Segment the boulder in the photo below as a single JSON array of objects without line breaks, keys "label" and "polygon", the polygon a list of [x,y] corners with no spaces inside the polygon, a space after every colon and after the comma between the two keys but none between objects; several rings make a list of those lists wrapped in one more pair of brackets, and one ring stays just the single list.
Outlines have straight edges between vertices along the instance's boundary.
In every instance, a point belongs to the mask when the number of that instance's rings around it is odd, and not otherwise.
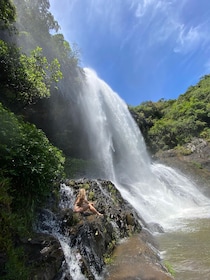
[{"label": "boulder", "polygon": [[20,240],[24,249],[28,267],[30,267],[31,275],[29,280],[36,280],[34,279],[44,280],[55,279],[59,277],[62,273],[63,267],[62,269],[62,264],[64,260],[64,254],[61,248],[59,241],[54,237],[50,235],[41,233],[37,233],[32,236],[34,237]]}]

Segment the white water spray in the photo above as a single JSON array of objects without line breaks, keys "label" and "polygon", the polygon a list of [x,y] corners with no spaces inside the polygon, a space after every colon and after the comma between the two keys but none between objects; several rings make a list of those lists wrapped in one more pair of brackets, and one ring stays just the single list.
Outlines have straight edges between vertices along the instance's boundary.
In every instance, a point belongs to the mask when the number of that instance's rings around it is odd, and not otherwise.
[{"label": "white water spray", "polygon": [[100,80],[92,70],[85,68],[86,80],[82,91],[79,96],[80,99],[79,104],[84,119],[84,123],[87,133],[87,143],[89,143],[93,158],[100,167],[101,172],[98,176],[113,181],[123,196],[139,213],[144,218],[146,222],[156,222],[167,228],[173,225],[172,221],[178,217],[185,216],[193,217],[201,208],[209,204],[209,200],[199,192],[195,185],[188,179],[173,169],[160,164],[151,163],[147,153],[145,143],[140,131],[137,125],[130,114],[126,104],[104,81]]}]

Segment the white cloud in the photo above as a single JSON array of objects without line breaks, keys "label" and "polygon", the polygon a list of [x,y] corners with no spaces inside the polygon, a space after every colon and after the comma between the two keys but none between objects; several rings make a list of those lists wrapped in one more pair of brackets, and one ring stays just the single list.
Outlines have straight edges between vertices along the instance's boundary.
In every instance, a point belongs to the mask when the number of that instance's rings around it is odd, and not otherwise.
[{"label": "white cloud", "polygon": [[[63,13],[68,14],[68,22],[72,22],[75,24],[69,25],[69,32],[77,39],[83,32],[78,32],[75,27],[82,26],[89,29],[92,32],[99,32],[106,35],[112,36],[112,42],[119,39],[119,44],[120,50],[125,49],[129,43],[131,50],[133,47],[133,52],[139,55],[142,51],[149,52],[150,48],[156,49],[168,45],[168,50],[180,54],[184,54],[191,53],[199,48],[207,48],[210,41],[210,21],[207,16],[204,20],[202,15],[196,10],[191,9],[193,0],[184,0],[180,1],[174,0],[123,0],[123,5],[121,0],[89,0],[82,2],[82,0],[65,0],[66,5],[63,9]],[[194,21],[193,15],[198,20]],[[52,2],[58,1],[56,0],[49,0]],[[126,8],[129,13],[124,12]]]},{"label": "white cloud", "polygon": [[197,48],[204,38],[203,39],[203,34],[201,28],[200,30],[199,26],[195,27],[190,27],[189,31],[183,24],[182,24],[179,29],[178,31],[177,29],[178,36],[176,41],[176,45],[174,49],[174,52],[181,53],[186,53]]},{"label": "white cloud", "polygon": [[158,44],[170,43],[172,49],[171,50],[177,53],[184,54],[191,52],[197,49],[201,45],[206,44],[210,42],[210,30],[209,28],[210,24],[208,19],[207,22],[201,22],[204,20],[201,13],[199,24],[194,21],[192,16],[189,21],[186,17],[188,12],[191,11],[191,15],[197,17],[198,17],[197,11],[190,10],[191,6],[190,0],[183,0],[181,4],[175,0],[165,1],[167,0],[132,0],[132,7],[136,6],[135,7],[135,16],[139,24],[138,28],[142,33],[142,29],[148,34],[147,39],[148,39],[145,43],[149,47],[154,46],[158,46]]},{"label": "white cloud", "polygon": [[139,0],[141,1],[136,1],[137,4],[138,2],[137,7],[135,12],[135,16],[138,17],[142,17],[148,12],[151,16],[151,11],[155,11],[158,12],[162,10],[165,10],[166,7],[170,5],[171,2],[166,2],[162,0]]},{"label": "white cloud", "polygon": [[135,13],[136,17],[143,17],[147,11],[149,7],[153,2],[153,0],[142,0],[138,5]]}]

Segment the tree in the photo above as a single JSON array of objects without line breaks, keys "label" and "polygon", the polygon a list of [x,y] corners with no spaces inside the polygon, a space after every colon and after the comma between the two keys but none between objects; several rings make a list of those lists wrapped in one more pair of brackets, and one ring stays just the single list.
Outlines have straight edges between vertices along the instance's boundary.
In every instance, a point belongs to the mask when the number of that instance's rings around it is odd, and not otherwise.
[{"label": "tree", "polygon": [[4,29],[9,27],[11,23],[13,23],[15,20],[16,11],[15,7],[11,2],[10,0],[1,0],[0,9],[0,29]]},{"label": "tree", "polygon": [[62,78],[62,74],[60,70],[60,65],[57,59],[54,59],[50,64],[47,60],[47,58],[42,55],[42,49],[39,47],[32,51],[30,56],[20,53],[19,49],[14,46],[10,46],[0,39],[0,70],[2,74],[0,77],[1,91],[1,95],[0,97],[2,101],[7,104],[10,103],[10,104],[19,102],[23,106],[33,103],[42,98],[50,96],[50,87],[57,82]]},{"label": "tree", "polygon": [[47,49],[46,47],[51,40],[51,34],[57,32],[60,28],[57,21],[55,20],[53,16],[49,10],[50,5],[48,0],[13,0],[17,10],[17,15],[16,26],[19,34],[16,38],[18,45],[22,47],[22,48],[25,53],[29,53],[33,49],[39,46],[43,49],[44,55],[47,56]]}]

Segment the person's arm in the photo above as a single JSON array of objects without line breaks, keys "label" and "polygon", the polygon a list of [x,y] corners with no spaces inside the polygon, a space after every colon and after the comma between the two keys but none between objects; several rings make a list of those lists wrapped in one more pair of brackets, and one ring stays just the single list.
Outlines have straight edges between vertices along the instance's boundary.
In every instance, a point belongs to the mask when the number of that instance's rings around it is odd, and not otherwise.
[{"label": "person's arm", "polygon": [[75,201],[74,205],[77,206],[77,205],[80,201],[80,198],[78,196]]},{"label": "person's arm", "polygon": [[94,203],[89,201],[86,199],[83,200],[83,201],[88,204],[94,205]]}]

